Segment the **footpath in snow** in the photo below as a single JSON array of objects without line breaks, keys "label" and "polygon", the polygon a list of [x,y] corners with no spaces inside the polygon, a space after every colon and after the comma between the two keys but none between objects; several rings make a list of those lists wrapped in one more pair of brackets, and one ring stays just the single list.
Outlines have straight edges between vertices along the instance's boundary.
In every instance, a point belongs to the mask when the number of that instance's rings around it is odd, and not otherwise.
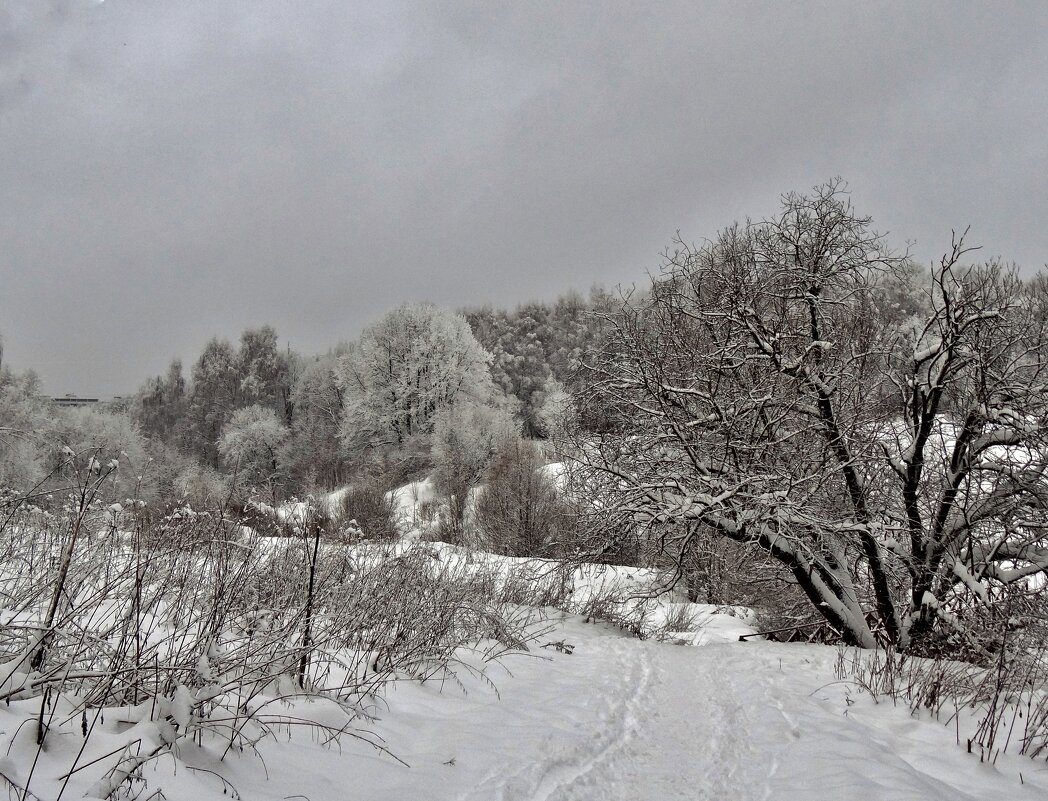
[{"label": "footpath in snow", "polygon": [[503,670],[492,671],[499,695],[481,681],[471,681],[468,694],[454,686],[400,684],[388,694],[389,711],[377,726],[391,750],[411,765],[407,767],[351,741],[340,752],[297,740],[264,746],[280,764],[268,763],[268,782],[249,757],[234,764],[231,777],[246,799],[308,798],[312,801],[441,799],[527,801],[553,799],[725,799],[847,799],[857,801],[922,799],[1043,799],[1048,797],[1048,770],[1043,762],[1003,755],[994,768],[956,745],[954,732],[936,721],[918,720],[886,701],[879,704],[832,677],[837,650],[823,646],[725,643],[694,647],[631,639],[608,627],[565,615],[547,641],[563,640],[575,647],[570,655],[550,647],[512,658]]}]

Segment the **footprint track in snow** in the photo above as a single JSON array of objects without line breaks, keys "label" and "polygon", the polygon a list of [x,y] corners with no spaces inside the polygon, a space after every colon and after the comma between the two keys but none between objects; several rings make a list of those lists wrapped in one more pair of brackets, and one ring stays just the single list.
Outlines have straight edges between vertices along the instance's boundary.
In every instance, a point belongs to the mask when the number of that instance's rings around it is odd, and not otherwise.
[{"label": "footprint track in snow", "polygon": [[595,784],[599,784],[601,771],[606,771],[618,761],[638,735],[650,704],[653,679],[652,659],[646,649],[638,649],[634,642],[624,656],[632,662],[630,690],[624,701],[617,705],[610,718],[612,729],[608,737],[595,749],[575,752],[569,760],[544,774],[533,793],[528,796],[529,801],[553,801],[572,798],[574,787],[585,793]]},{"label": "footprint track in snow", "polygon": [[[910,751],[895,754],[895,739],[854,723],[836,707],[812,696],[821,685],[823,673],[810,674],[809,659],[823,659],[825,676],[830,674],[830,661],[821,650],[758,645],[710,645],[696,649],[603,636],[587,629],[574,656],[558,660],[555,681],[563,681],[571,695],[542,695],[526,724],[540,720],[549,737],[527,741],[461,797],[473,801],[664,801],[672,799],[753,801],[855,798],[886,800],[975,797],[941,771],[929,772],[920,766],[918,743],[908,740]],[[1017,784],[1012,797],[1033,797]]]}]

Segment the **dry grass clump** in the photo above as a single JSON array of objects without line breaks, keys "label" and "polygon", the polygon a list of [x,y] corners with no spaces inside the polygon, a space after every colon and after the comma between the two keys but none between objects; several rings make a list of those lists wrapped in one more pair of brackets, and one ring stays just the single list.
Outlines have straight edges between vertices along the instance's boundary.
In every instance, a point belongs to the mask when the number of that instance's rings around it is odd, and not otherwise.
[{"label": "dry grass clump", "polygon": [[908,707],[912,714],[927,713],[955,728],[958,743],[985,761],[994,762],[999,754],[1009,750],[1035,758],[1048,758],[1048,640],[1043,622],[1034,621],[1014,631],[1015,619],[1003,622],[997,652],[981,664],[959,661],[942,656],[926,657],[909,655],[891,648],[868,652],[841,647],[836,670],[839,679],[850,681],[876,699],[885,698]]}]

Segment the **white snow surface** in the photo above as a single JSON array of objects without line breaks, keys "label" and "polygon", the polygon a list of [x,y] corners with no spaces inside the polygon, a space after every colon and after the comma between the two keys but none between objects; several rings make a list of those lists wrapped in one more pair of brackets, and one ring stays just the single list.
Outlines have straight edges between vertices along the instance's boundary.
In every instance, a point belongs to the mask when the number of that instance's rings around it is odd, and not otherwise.
[{"label": "white snow surface", "polygon": [[[306,798],[312,801],[372,800],[525,801],[639,799],[670,801],[677,799],[847,799],[857,801],[924,799],[1043,799],[1048,797],[1048,770],[1043,762],[1005,754],[992,766],[965,752],[952,729],[935,720],[911,717],[907,708],[873,700],[833,674],[839,651],[831,646],[738,642],[738,634],[753,630],[737,617],[708,608],[704,627],[689,638],[703,647],[634,638],[605,623],[586,623],[581,616],[550,610],[550,628],[525,652],[488,667],[486,677],[460,672],[462,684],[406,681],[394,683],[378,705],[378,719],[369,727],[405,765],[353,738],[325,744],[310,734],[262,739],[256,751],[222,756],[222,743],[179,743],[175,756],[147,763],[143,778],[168,799],[227,800],[219,774],[247,801]],[[76,746],[75,738],[58,739],[53,770],[46,753],[36,775],[36,792],[49,799]],[[25,726],[14,749],[0,764],[0,773],[24,779],[33,750],[31,729]],[[289,716],[324,719],[323,705],[291,701]],[[644,574],[622,567],[604,574],[606,581],[634,584]],[[178,688],[168,713],[176,720],[189,714],[185,688]],[[591,591],[594,565],[577,573],[577,591]],[[0,729],[10,731],[18,725],[18,716],[0,706]],[[106,721],[111,740],[136,718]],[[138,723],[144,737],[164,737],[163,727],[150,736],[148,724]],[[103,735],[93,747],[102,753],[109,748]],[[451,546],[433,545],[449,559]],[[660,601],[666,611],[678,602]],[[68,797],[82,797],[84,787]]]},{"label": "white snow surface", "polygon": [[[915,719],[905,709],[875,702],[832,678],[837,649],[823,646],[722,642],[697,648],[633,639],[604,624],[585,624],[577,616],[559,615],[554,632],[538,641],[574,645],[572,654],[549,647],[514,657],[490,675],[498,689],[474,679],[465,688],[401,682],[389,694],[377,730],[405,766],[351,739],[328,749],[306,737],[261,742],[260,757],[245,754],[218,764],[210,750],[182,745],[179,757],[191,765],[220,770],[245,799],[263,801],[299,797],[313,801],[443,799],[486,801],[737,799],[851,799],[858,801],[923,799],[1044,799],[1048,790],[1048,774],[1043,763],[1004,755],[991,767],[957,745],[953,731],[935,721]],[[204,773],[172,770],[167,759],[146,770],[150,786],[162,786],[167,799],[224,799],[220,784]]]},{"label": "white snow surface", "polygon": [[[307,734],[261,740],[257,752],[226,755],[214,744],[180,743],[176,758],[152,761],[143,771],[151,792],[160,787],[166,799],[228,800],[231,785],[244,800],[373,801],[549,801],[674,800],[678,799],[818,801],[1048,799],[1047,763],[1005,753],[992,765],[965,751],[962,732],[883,700],[879,703],[834,675],[839,653],[834,647],[737,640],[753,629],[745,611],[690,604],[669,592],[654,600],[642,597],[656,576],[648,570],[584,565],[570,574],[571,598],[579,605],[617,590],[624,606],[643,610],[652,630],[676,612],[684,612],[698,623],[697,631],[674,634],[670,640],[637,639],[609,625],[550,609],[552,628],[524,652],[487,667],[484,677],[460,671],[461,683],[398,681],[378,702],[378,719],[368,726],[403,763],[354,738],[326,744]],[[547,572],[549,563],[461,552],[452,546],[430,542],[436,559],[470,558],[482,565]],[[433,496],[430,482],[417,482],[394,498],[405,523],[417,525],[418,505]],[[19,761],[33,751],[27,744],[0,759],[0,772],[18,778],[29,769]],[[294,702],[288,713],[306,718],[325,715],[305,702]],[[59,785],[57,772],[39,776],[37,793]],[[0,706],[0,730],[17,726],[17,719]],[[186,715],[177,693],[170,714]]]}]

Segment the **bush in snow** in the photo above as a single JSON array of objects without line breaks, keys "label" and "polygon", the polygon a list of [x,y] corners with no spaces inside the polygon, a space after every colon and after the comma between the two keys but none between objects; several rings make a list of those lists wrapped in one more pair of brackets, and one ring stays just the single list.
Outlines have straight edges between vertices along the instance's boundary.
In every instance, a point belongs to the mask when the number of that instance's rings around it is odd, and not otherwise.
[{"label": "bush in snow", "polygon": [[436,415],[432,436],[432,451],[436,484],[447,507],[441,535],[449,542],[464,543],[468,501],[501,443],[516,437],[518,427],[505,409],[491,403],[483,403],[470,399],[461,399],[443,409]]},{"label": "bush in snow", "polygon": [[286,539],[258,538],[233,515],[201,513],[183,506],[158,519],[133,502],[118,509],[98,502],[99,489],[112,475],[92,471],[66,508],[50,514],[22,504],[0,519],[0,584],[5,600],[4,636],[0,638],[1,750],[11,758],[0,769],[19,797],[58,797],[67,782],[69,795],[105,798],[148,797],[162,779],[153,768],[162,758],[180,766],[184,748],[194,743],[215,757],[211,779],[236,792],[222,776],[220,757],[251,758],[262,740],[307,729],[331,744],[352,736],[382,748],[368,728],[378,694],[393,679],[454,681],[458,670],[479,671],[508,650],[526,648],[525,620],[492,592],[493,583],[464,563],[444,563],[425,547],[351,546],[326,540],[311,516]]},{"label": "bush in snow", "polygon": [[342,490],[338,498],[338,512],[343,524],[354,521],[362,537],[369,540],[392,541],[397,537],[397,531],[393,496],[386,488],[380,477],[366,477],[357,480]]},{"label": "bush in snow", "polygon": [[[968,654],[974,661],[959,661],[943,655],[932,657],[914,656],[891,647],[871,654],[841,647],[836,668],[838,677],[852,682],[860,690],[876,699],[885,698],[908,707],[913,715],[930,714],[957,731],[958,742],[985,761],[995,762],[998,755],[1009,750],[1035,758],[1048,757],[1048,629],[1042,607],[1036,619],[1027,619],[1024,624],[1017,618],[995,622],[998,631],[985,639],[996,649],[995,653],[980,652]],[[1024,604],[1017,602],[1014,610],[1018,612]]]},{"label": "bush in snow", "polygon": [[552,556],[567,549],[573,542],[576,516],[572,507],[559,493],[554,483],[543,469],[544,465],[535,443],[517,438],[504,440],[493,460],[475,504],[475,520],[485,547],[496,552],[514,556]]}]

